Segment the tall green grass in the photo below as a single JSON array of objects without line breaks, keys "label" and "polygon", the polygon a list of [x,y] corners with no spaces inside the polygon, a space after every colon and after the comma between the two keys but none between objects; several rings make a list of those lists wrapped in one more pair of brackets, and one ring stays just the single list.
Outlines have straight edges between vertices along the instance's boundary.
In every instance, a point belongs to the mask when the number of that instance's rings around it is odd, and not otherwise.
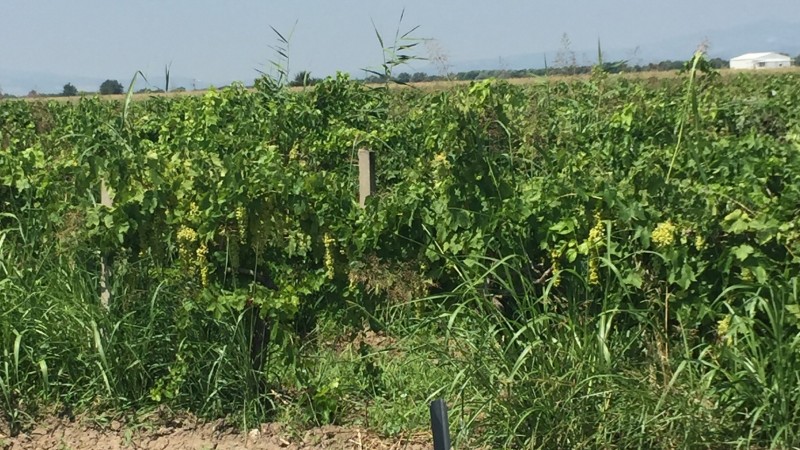
[{"label": "tall green grass", "polygon": [[[387,347],[349,346],[339,349],[326,345],[344,332],[331,320],[321,320],[305,343],[275,340],[263,371],[254,371],[250,353],[251,325],[246,311],[228,311],[218,317],[193,309],[176,286],[117,275],[125,284],[112,285],[116,305],[108,314],[99,306],[97,272],[89,269],[96,254],[78,264],[45,248],[40,255],[26,254],[25,240],[38,238],[19,221],[17,226],[0,232],[0,297],[3,307],[0,317],[0,407],[13,432],[22,430],[41,414],[91,411],[112,416],[152,410],[162,405],[193,411],[204,417],[232,417],[244,426],[277,418],[303,425],[358,422],[392,434],[425,427],[427,402],[440,394],[450,402],[454,435],[460,449],[482,444],[498,448],[788,448],[798,443],[800,384],[798,377],[798,280],[787,275],[767,285],[732,286],[707,304],[706,314],[716,326],[704,328],[695,311],[679,308],[665,327],[662,307],[637,302],[617,273],[612,254],[603,259],[606,288],[598,297],[577,272],[564,273],[561,286],[527,280],[519,270],[523,257],[475,260],[457,266],[463,282],[450,293],[418,302],[437,306],[420,317],[409,303],[382,308],[371,319],[395,338]],[[502,295],[487,293],[485,279],[493,279]],[[293,357],[284,352],[297,348]]]},{"label": "tall green grass", "polygon": [[[573,272],[565,277],[562,290],[551,285],[519,284],[518,257],[462,265],[463,283],[452,293],[433,299],[442,306],[440,312],[420,320],[402,332],[432,336],[440,333],[446,338],[430,344],[441,351],[439,361],[451,374],[442,385],[454,417],[451,421],[459,449],[481,445],[500,448],[791,448],[800,439],[793,424],[798,423],[797,319],[787,312],[787,305],[797,305],[797,278],[775,280],[773,287],[732,287],[716,302],[709,302],[708,314],[724,320],[726,311],[733,317],[724,337],[718,329],[704,330],[689,309],[676,311],[675,321],[665,328],[661,310],[635,305],[620,279],[611,279],[601,297],[590,296],[585,280]],[[500,303],[486,295],[484,278],[493,277],[506,291]],[[606,258],[606,273],[615,274],[612,262]],[[738,302],[743,308],[727,306]]]},{"label": "tall green grass", "polygon": [[250,311],[227,310],[218,317],[193,308],[194,303],[181,297],[179,287],[147,279],[118,260],[112,286],[114,305],[108,313],[100,306],[97,266],[99,256],[88,253],[83,261],[57,256],[54,248],[45,248],[40,255],[32,253],[34,246],[25,244],[26,240],[38,238],[26,231],[22,228],[0,231],[0,305],[0,341],[3,357],[0,367],[0,390],[3,412],[13,431],[18,431],[43,412],[70,413],[89,410],[112,415],[169,404],[171,408],[188,409],[207,417],[234,416],[250,423],[265,420],[272,409],[262,390],[273,373],[254,371],[251,360],[252,321]]},{"label": "tall green grass", "polygon": [[[41,239],[40,229],[6,214],[18,226],[0,231],[0,350],[0,412],[12,435],[30,428],[39,418],[53,414],[68,417],[87,414],[100,424],[119,417],[135,423],[156,413],[188,411],[204,419],[226,418],[244,430],[266,421],[282,420],[299,429],[331,423],[360,424],[392,436],[425,428],[427,421],[427,398],[440,389],[439,384],[448,372],[430,368],[435,355],[428,347],[431,336],[408,335],[380,348],[368,343],[357,345],[347,343],[347,337],[362,329],[359,320],[342,330],[341,314],[322,319],[301,341],[291,329],[272,327],[264,366],[255,370],[252,355],[255,320],[251,309],[208,312],[197,299],[187,298],[181,286],[158,280],[157,275],[118,258],[111,281],[112,307],[108,311],[99,303],[99,256],[91,251],[59,256],[56,245],[26,245],[29,240]],[[358,307],[342,313],[367,318]]]}]

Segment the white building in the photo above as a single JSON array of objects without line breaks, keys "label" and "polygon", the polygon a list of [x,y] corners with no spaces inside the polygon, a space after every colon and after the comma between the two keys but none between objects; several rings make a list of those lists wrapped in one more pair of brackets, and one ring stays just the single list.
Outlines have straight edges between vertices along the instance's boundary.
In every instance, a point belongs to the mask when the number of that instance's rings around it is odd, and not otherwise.
[{"label": "white building", "polygon": [[777,68],[790,67],[792,62],[790,57],[779,53],[769,52],[765,52],[761,53],[748,53],[734,58],[730,60],[730,69],[760,69]]}]

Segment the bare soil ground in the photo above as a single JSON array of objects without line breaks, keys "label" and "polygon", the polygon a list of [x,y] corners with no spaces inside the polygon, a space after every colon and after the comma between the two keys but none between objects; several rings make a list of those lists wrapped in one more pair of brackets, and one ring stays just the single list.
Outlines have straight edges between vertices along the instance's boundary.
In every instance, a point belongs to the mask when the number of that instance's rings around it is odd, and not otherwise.
[{"label": "bare soil ground", "polygon": [[168,426],[152,427],[143,426],[129,427],[117,422],[102,427],[78,420],[74,421],[51,419],[42,422],[35,428],[12,438],[0,432],[0,450],[38,450],[42,449],[65,450],[233,450],[255,449],[266,450],[368,449],[419,450],[431,448],[432,440],[429,433],[386,439],[356,428],[325,426],[297,433],[284,429],[280,424],[266,424],[245,434],[223,421],[201,423],[189,419],[172,423]]}]

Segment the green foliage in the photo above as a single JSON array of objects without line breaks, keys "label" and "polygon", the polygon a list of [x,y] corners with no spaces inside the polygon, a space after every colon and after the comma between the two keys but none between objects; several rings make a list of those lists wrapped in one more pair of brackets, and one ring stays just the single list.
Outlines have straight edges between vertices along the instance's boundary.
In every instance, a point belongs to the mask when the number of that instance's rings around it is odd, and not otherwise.
[{"label": "green foliage", "polygon": [[101,95],[122,94],[124,91],[124,87],[116,80],[106,80],[100,85],[99,92]]},{"label": "green foliage", "polygon": [[[85,97],[74,103],[5,101],[0,105],[0,317],[0,408],[19,429],[46,403],[142,408],[163,403],[208,417],[233,415],[245,425],[293,410],[305,425],[349,421],[350,404],[362,404],[386,434],[425,425],[425,401],[440,393],[458,408],[454,424],[462,442],[504,447],[564,447],[790,446],[798,444],[797,321],[796,278],[800,264],[800,109],[800,77],[742,74],[723,81],[700,54],[677,81],[615,79],[599,68],[587,79],[519,87],[491,79],[442,92],[370,89],[342,74],[295,93],[277,80],[261,77],[252,91],[236,85],[199,96],[156,97],[128,104]],[[325,349],[324,325],[331,322],[347,328],[382,330],[413,344],[392,348],[402,355],[366,347],[349,354]],[[376,152],[378,192],[360,209],[354,158],[361,147]],[[97,299],[100,254],[113,257],[111,311],[103,312]],[[112,208],[98,204],[101,179],[114,197]],[[387,56],[386,76],[401,61]],[[409,49],[397,44],[394,57]]]},{"label": "green foliage", "polygon": [[296,74],[294,78],[289,84],[289,86],[298,87],[308,86],[312,86],[319,82],[320,80],[316,78],[312,78],[310,72],[305,71],[301,71]]},{"label": "green foliage", "polygon": [[74,96],[78,95],[78,91],[76,87],[70,83],[67,83],[63,88],[61,95],[64,96]]},{"label": "green foliage", "polygon": [[397,75],[396,80],[397,82],[402,84],[406,84],[411,82],[412,77],[409,73],[405,72],[404,72]]},{"label": "green foliage", "polygon": [[415,72],[411,77],[411,82],[419,82],[426,81],[427,77],[427,75],[423,72]]},{"label": "green foliage", "polygon": [[373,29],[383,53],[382,55],[383,61],[379,69],[365,69],[366,72],[377,78],[378,81],[386,83],[393,81],[400,83],[404,83],[400,79],[393,76],[394,70],[415,60],[419,60],[423,59],[414,54],[415,49],[421,40],[412,36],[420,26],[413,27],[403,32],[402,30],[405,13],[404,9],[400,16],[393,40],[392,42],[385,41],[383,36],[373,21]]}]

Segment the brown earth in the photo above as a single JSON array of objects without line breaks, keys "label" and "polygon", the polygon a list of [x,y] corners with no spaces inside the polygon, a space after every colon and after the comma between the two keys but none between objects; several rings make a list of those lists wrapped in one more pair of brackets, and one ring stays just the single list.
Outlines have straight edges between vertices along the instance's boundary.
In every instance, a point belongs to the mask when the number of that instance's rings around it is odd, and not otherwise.
[{"label": "brown earth", "polygon": [[302,432],[292,432],[277,424],[266,424],[245,434],[229,424],[222,421],[203,423],[186,420],[159,427],[137,426],[129,427],[115,421],[103,428],[83,421],[73,421],[50,419],[42,422],[31,430],[12,438],[0,433],[0,450],[128,450],[242,450],[246,449],[273,450],[372,449],[420,450],[430,448],[432,440],[429,433],[396,438],[382,438],[372,433],[355,428],[325,426]]}]

